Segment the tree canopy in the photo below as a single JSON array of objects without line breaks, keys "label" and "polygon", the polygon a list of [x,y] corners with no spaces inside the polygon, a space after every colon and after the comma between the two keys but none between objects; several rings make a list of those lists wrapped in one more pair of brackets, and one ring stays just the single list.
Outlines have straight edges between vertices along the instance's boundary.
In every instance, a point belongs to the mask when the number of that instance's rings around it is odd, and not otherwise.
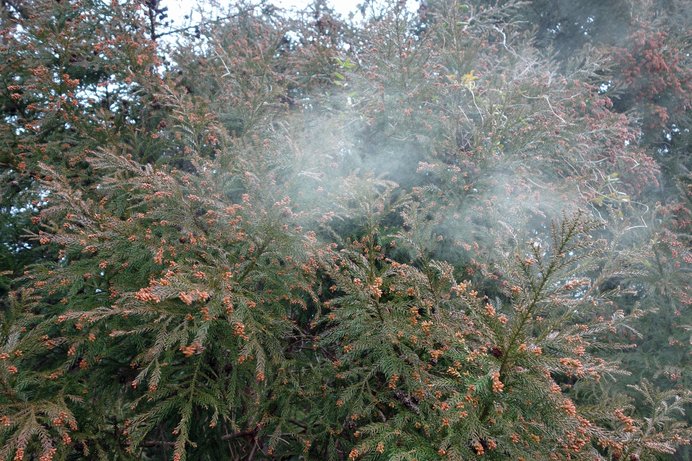
[{"label": "tree canopy", "polygon": [[0,1],[0,175],[0,459],[217,460],[604,460],[685,459],[689,458],[691,232],[689,6],[681,1],[424,0],[415,11],[400,1],[363,1],[358,18],[342,18],[323,0],[290,14],[266,2],[235,2],[187,27],[170,26],[163,1],[5,0]]}]

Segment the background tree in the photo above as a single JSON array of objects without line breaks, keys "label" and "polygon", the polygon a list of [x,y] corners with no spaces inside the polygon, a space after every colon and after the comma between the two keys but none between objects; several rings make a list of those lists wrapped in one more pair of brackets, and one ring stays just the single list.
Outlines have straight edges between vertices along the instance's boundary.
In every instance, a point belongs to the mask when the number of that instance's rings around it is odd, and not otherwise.
[{"label": "background tree", "polygon": [[620,290],[626,304],[633,304],[647,313],[635,326],[643,335],[638,348],[626,353],[623,358],[634,373],[632,382],[647,378],[666,388],[689,388],[689,369],[684,358],[688,347],[689,299],[686,293],[689,287],[689,236],[690,194],[689,119],[691,75],[689,69],[689,27],[690,7],[686,3],[673,1],[636,2],[581,3],[572,6],[558,2],[557,8],[546,8],[542,2],[531,2],[532,12],[527,9],[527,18],[534,23],[537,14],[542,20],[538,30],[541,46],[558,51],[558,56],[566,65],[575,53],[578,61],[595,49],[601,49],[609,54],[609,64],[599,68],[599,91],[612,98],[614,111],[628,114],[639,131],[637,142],[656,162],[661,172],[660,179],[645,195],[646,213],[642,213],[638,231],[624,242],[622,257],[616,264],[638,268],[631,276],[611,281],[611,286]]}]

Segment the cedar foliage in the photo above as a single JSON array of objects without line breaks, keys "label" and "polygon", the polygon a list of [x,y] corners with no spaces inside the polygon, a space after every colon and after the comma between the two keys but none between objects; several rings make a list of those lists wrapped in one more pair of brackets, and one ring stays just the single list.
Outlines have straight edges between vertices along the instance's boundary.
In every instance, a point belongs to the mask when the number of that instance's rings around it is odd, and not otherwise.
[{"label": "cedar foliage", "polygon": [[[650,459],[671,454],[688,444],[689,370],[684,349],[689,323],[689,197],[681,170],[658,160],[650,139],[599,87],[603,74],[651,58],[650,47],[682,60],[681,50],[663,50],[660,33],[612,62],[592,51],[578,64],[553,60],[522,20],[531,15],[526,2],[434,2],[414,13],[399,2],[365,4],[370,12],[359,27],[342,20],[321,1],[300,17],[242,3],[170,48],[163,65],[158,40],[167,35],[160,2],[3,2],[0,73],[3,79],[3,228],[16,229],[3,235],[3,320],[0,335],[0,459],[390,459],[394,460],[477,459]],[[685,98],[674,83],[690,81],[678,61],[664,81],[668,98]],[[629,93],[639,99],[647,88],[638,84]]]}]

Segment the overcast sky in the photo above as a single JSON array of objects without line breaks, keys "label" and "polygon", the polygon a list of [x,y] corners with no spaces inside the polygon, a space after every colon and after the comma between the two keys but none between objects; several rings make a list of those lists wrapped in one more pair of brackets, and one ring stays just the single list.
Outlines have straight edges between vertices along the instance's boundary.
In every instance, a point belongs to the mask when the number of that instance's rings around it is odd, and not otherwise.
[{"label": "overcast sky", "polygon": [[[184,22],[184,16],[189,14],[197,9],[198,4],[204,4],[204,1],[192,0],[163,0],[162,5],[168,7],[169,18],[176,24],[182,24]],[[346,18],[350,12],[355,10],[357,5],[362,0],[332,0],[328,2],[332,4],[335,10]],[[270,2],[279,7],[287,9],[301,9],[307,6],[311,0],[273,0]]]}]

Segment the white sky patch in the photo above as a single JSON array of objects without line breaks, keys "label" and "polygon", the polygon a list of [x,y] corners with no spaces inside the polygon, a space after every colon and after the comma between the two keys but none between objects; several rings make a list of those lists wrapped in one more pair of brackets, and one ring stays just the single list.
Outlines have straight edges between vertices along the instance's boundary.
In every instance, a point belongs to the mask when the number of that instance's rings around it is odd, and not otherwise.
[{"label": "white sky patch", "polygon": [[[196,0],[164,0],[161,7],[169,7],[168,14],[173,26],[185,25],[189,21],[185,17],[186,15],[193,18],[198,17],[198,13],[200,6],[204,8],[205,2]],[[358,4],[362,0],[338,0],[329,2],[335,10],[343,16],[348,18],[348,14],[355,11]],[[298,10],[306,8],[311,2],[310,0],[274,0],[270,2],[277,7],[288,10]]]}]

